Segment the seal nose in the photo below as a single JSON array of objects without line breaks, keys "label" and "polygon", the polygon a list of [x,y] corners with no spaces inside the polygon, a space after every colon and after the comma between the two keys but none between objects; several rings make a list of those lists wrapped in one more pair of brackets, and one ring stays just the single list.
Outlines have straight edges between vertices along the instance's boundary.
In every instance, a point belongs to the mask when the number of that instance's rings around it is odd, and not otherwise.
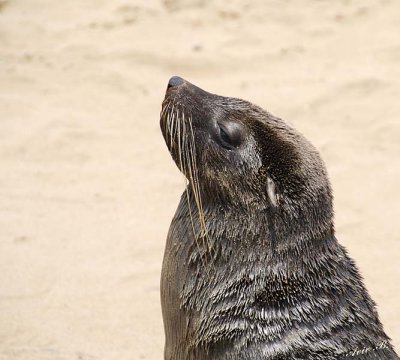
[{"label": "seal nose", "polygon": [[168,84],[167,89],[169,89],[169,88],[181,85],[185,82],[184,81],[181,77],[175,76],[174,76],[170,78]]}]

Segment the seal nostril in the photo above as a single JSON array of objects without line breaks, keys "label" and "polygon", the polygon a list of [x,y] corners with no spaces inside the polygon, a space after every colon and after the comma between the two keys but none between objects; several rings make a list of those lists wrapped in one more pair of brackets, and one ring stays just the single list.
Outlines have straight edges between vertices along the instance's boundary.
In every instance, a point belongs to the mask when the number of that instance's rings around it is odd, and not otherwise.
[{"label": "seal nostril", "polygon": [[168,89],[172,87],[178,86],[183,84],[184,82],[185,81],[181,78],[177,76],[172,76],[174,77],[171,77],[168,83]]}]

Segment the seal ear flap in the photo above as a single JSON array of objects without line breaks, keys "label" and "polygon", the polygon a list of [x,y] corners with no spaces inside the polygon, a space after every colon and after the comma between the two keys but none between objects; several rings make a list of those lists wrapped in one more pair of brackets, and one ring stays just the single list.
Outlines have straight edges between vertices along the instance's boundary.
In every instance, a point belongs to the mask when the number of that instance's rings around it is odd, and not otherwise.
[{"label": "seal ear flap", "polygon": [[274,182],[268,175],[267,180],[267,193],[270,201],[273,206],[276,207],[278,204],[278,195],[276,191],[276,187]]}]

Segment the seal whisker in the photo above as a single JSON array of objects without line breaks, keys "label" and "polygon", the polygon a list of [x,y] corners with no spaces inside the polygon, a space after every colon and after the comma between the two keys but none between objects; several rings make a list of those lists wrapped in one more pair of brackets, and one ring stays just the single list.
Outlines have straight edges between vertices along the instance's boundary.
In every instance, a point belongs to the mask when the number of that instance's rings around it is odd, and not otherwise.
[{"label": "seal whisker", "polygon": [[[164,127],[163,129],[166,137],[169,135],[169,117],[170,115],[168,110],[171,105],[170,103],[167,103],[164,107],[162,111],[161,119],[162,119]],[[163,104],[164,106],[164,103]]]},{"label": "seal whisker", "polygon": [[178,150],[178,154],[179,164],[182,171],[183,169],[182,150],[182,136],[181,125],[181,121],[179,121],[179,109],[176,109],[175,120],[176,124],[177,138]]},{"label": "seal whisker", "polygon": [[[200,237],[202,240],[202,248],[205,249],[205,254],[207,255],[209,247],[203,234],[204,232],[203,227],[204,221],[202,221],[202,215],[203,213],[200,195],[200,190],[198,186],[198,182],[196,180],[195,155],[195,147],[192,129],[189,135],[185,130],[188,141],[187,142],[187,151],[185,152],[188,168],[188,172],[187,174],[190,180],[189,182],[192,190],[193,194],[199,217],[200,231],[201,229]],[[208,273],[208,268],[207,264],[208,260],[206,255],[205,257],[201,256],[201,261],[204,266],[204,263]],[[198,241],[199,237],[195,232],[194,235],[196,243],[199,251],[201,249]],[[189,127],[191,127],[191,119],[189,116],[188,121]],[[183,123],[186,129],[186,122],[183,115]],[[189,195],[187,195],[188,199],[189,201]]]},{"label": "seal whisker", "polygon": [[176,120],[174,114],[174,110],[175,106],[173,104],[170,113],[170,118],[169,116],[170,122],[170,142],[171,150],[175,145],[175,144],[173,140],[174,138],[174,133],[176,126]]},{"label": "seal whisker", "polygon": [[[190,146],[190,137],[187,136],[185,116],[182,112],[183,135],[184,133],[183,146],[183,151],[187,165],[187,169],[185,163],[183,171],[184,175],[187,173],[190,179],[192,179],[191,170],[192,166],[191,161],[191,155],[192,157]],[[189,195],[188,187],[187,186],[185,191],[191,225],[196,246],[198,251],[201,252],[201,248],[198,242],[198,237],[195,229],[194,220],[191,203]],[[204,263],[204,260],[201,256],[200,260],[204,268],[207,268],[207,263]],[[185,179],[189,184],[188,186],[191,186],[191,181],[185,177]]]},{"label": "seal whisker", "polygon": [[160,118],[166,117],[165,116],[168,112],[170,105],[171,107],[172,102],[170,101],[164,101],[162,105],[162,109],[160,114]]},{"label": "seal whisker", "polygon": [[190,135],[191,143],[191,150],[190,152],[191,158],[192,182],[192,187],[196,197],[196,203],[198,207],[200,226],[202,231],[201,236],[204,240],[203,241],[203,245],[205,245],[206,251],[207,253],[211,251],[212,245],[208,235],[208,231],[205,220],[205,216],[202,203],[199,183],[198,174],[198,170],[196,160],[196,150],[195,141],[192,123],[192,119],[190,116],[189,122],[191,137]]},{"label": "seal whisker", "polygon": [[171,114],[169,113],[167,113],[165,124],[165,129],[166,137],[169,137],[170,139],[170,145],[172,149],[171,129]]}]

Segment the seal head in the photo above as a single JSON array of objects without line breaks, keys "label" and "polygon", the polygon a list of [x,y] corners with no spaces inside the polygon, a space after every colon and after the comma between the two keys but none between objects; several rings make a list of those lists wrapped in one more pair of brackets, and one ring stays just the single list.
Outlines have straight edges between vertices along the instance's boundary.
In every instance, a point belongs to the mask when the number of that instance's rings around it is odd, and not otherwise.
[{"label": "seal head", "polygon": [[[309,230],[312,232],[330,229],[332,225],[332,199],[325,168],[317,151],[304,137],[281,120],[260,108],[243,100],[213,95],[178,77],[173,77],[169,83],[161,118],[161,128],[168,147],[175,162],[188,179],[197,183],[202,200],[207,204],[232,205],[250,210],[261,210],[269,208],[282,213],[286,219],[292,221],[291,232],[300,227],[304,232],[304,225],[292,223],[297,220],[301,222],[311,219],[315,222],[314,211],[325,212],[319,215],[317,223],[310,224]],[[288,230],[286,225],[282,230]]]}]

